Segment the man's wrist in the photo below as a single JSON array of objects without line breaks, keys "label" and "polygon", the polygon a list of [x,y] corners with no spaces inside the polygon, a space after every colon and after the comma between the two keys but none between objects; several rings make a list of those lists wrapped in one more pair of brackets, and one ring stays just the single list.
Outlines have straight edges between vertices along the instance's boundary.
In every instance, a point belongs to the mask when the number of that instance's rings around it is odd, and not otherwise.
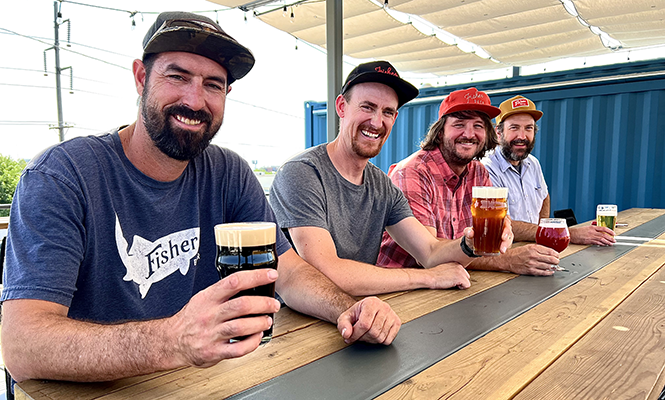
[{"label": "man's wrist", "polygon": [[460,246],[462,250],[465,255],[472,258],[477,258],[481,256],[474,254],[474,252],[472,248],[468,246],[466,242],[466,238],[467,237],[463,236],[460,242]]}]

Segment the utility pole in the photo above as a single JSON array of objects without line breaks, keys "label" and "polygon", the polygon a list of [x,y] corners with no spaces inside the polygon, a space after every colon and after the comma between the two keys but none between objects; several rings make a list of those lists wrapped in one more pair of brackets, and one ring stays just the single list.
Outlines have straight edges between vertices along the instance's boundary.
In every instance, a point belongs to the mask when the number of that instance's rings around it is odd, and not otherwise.
[{"label": "utility pole", "polygon": [[[60,27],[59,19],[61,16],[58,7],[58,1],[54,1],[54,46],[46,51],[53,49],[55,53],[56,90],[57,103],[58,121],[57,127],[52,127],[52,129],[58,129],[59,133],[59,141],[64,142],[64,129],[71,126],[65,126],[63,122],[62,100],[61,91],[61,74],[63,70],[70,69],[72,79],[70,81],[70,91],[73,81],[73,72],[71,67],[61,68],[60,65],[60,58],[59,25]],[[45,72],[46,70],[46,55],[45,57]],[[67,20],[62,22],[62,23],[69,22],[69,20]]]}]

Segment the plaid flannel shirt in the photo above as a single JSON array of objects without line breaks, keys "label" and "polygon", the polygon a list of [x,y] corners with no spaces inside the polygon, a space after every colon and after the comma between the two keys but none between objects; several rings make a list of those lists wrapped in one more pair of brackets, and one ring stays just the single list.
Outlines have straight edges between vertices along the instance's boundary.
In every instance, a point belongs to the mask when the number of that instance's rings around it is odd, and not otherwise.
[{"label": "plaid flannel shirt", "polygon": [[[403,191],[416,218],[426,227],[435,227],[437,238],[454,239],[462,236],[464,229],[472,225],[471,207],[473,186],[492,186],[489,175],[482,164],[475,160],[470,162],[462,176],[457,176],[446,163],[439,149],[428,151],[420,150],[397,164],[391,166],[388,174],[395,185]],[[388,234],[384,232],[377,265],[390,268],[419,266],[417,261],[396,243]]]}]

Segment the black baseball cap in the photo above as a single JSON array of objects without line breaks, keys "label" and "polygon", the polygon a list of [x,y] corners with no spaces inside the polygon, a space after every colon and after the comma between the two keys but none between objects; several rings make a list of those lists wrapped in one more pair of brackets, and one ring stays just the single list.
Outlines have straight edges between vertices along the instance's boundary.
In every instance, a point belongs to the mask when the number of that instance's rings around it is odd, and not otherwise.
[{"label": "black baseball cap", "polygon": [[157,18],[146,34],[143,41],[143,58],[150,54],[174,51],[189,52],[206,57],[218,63],[226,69],[228,74],[228,84],[245,76],[253,67],[255,60],[250,50],[240,44],[234,39],[223,31],[219,25],[205,16],[187,12],[162,12]]},{"label": "black baseball cap", "polygon": [[385,84],[393,89],[396,93],[398,97],[398,108],[419,95],[418,89],[408,82],[402,79],[396,69],[388,61],[374,61],[361,64],[356,67],[350,72],[342,89],[340,94],[345,94],[352,86],[359,83],[374,82]]}]

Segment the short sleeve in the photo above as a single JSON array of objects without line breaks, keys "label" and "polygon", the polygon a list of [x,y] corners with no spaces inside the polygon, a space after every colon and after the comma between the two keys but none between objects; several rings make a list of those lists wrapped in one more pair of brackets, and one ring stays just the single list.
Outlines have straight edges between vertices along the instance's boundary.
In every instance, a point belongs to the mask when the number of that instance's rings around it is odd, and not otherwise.
[{"label": "short sleeve", "polygon": [[306,226],[314,226],[328,229],[326,216],[327,212],[325,204],[325,194],[320,176],[315,168],[306,162],[298,161],[290,161],[283,165],[277,173],[271,187],[269,199],[276,216],[280,228],[288,228]]},{"label": "short sleeve", "polygon": [[34,170],[26,170],[22,176],[16,191],[11,212],[6,257],[6,265],[2,301],[10,299],[25,298],[50,301],[69,307],[75,291],[80,265],[84,257],[86,234],[83,221],[85,204],[64,176],[57,176]]}]

